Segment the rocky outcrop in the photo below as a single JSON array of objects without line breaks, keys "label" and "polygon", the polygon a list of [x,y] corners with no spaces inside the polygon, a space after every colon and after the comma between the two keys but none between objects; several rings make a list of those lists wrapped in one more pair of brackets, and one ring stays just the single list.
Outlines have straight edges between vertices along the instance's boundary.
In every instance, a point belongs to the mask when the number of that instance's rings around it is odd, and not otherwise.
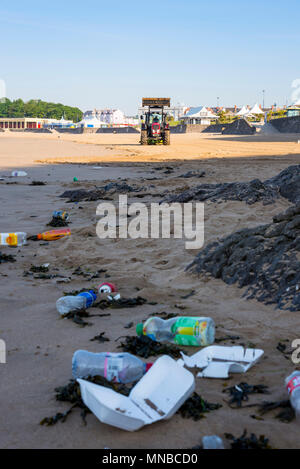
[{"label": "rocky outcrop", "polygon": [[214,202],[232,200],[245,202],[250,205],[260,201],[265,205],[272,203],[281,196],[294,203],[300,203],[300,165],[294,165],[287,168],[274,177],[262,182],[258,178],[249,182],[239,182],[212,184],[202,184],[184,191],[180,194],[169,195],[161,202],[176,202],[183,203],[193,201],[203,201],[210,200]]},{"label": "rocky outcrop", "polygon": [[241,288],[246,288],[244,295],[247,299],[254,298],[266,304],[276,304],[281,310],[300,311],[300,204],[296,204],[284,212],[274,217],[272,223],[249,229],[244,229],[234,233],[217,242],[210,244],[198,254],[192,263],[187,267],[187,271],[201,273],[206,272],[230,285],[235,283]]}]

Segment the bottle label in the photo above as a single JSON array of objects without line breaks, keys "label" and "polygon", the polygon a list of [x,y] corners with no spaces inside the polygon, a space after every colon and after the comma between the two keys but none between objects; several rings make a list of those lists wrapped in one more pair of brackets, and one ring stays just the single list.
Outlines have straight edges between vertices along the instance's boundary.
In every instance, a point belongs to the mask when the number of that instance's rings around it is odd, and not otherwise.
[{"label": "bottle label", "polygon": [[94,300],[94,298],[92,294],[88,292],[84,292],[77,295],[80,296],[87,298],[86,299],[86,308],[88,308],[93,304]]},{"label": "bottle label", "polygon": [[300,376],[298,375],[299,376],[295,376],[288,382],[287,387],[288,393],[291,394],[296,388],[300,387]]},{"label": "bottle label", "polygon": [[207,343],[207,329],[208,323],[206,319],[202,320],[199,318],[179,318],[173,326],[173,329],[176,334],[174,338],[174,343],[181,345],[189,345],[193,346],[206,345]]},{"label": "bottle label", "polygon": [[117,357],[108,356],[105,358],[104,369],[104,377],[109,381],[117,382],[119,383],[120,382],[119,375],[120,371],[122,371],[123,367],[123,358]]}]

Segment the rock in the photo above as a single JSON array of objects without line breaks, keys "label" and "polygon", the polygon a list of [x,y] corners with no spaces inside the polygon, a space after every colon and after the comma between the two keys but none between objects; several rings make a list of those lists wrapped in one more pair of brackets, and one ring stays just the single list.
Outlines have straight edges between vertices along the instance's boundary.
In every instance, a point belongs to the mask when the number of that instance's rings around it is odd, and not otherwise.
[{"label": "rock", "polygon": [[209,184],[203,184],[193,187],[178,194],[170,194],[160,202],[176,202],[183,203],[193,201],[201,201],[210,200],[214,202],[232,200],[239,201],[243,201],[250,205],[260,201],[265,205],[271,204],[281,196],[296,204],[299,208],[300,214],[300,165],[293,165],[284,170],[276,176],[263,182],[258,179],[255,179],[249,182],[240,182]]},{"label": "rock", "polygon": [[253,298],[266,304],[276,304],[279,309],[294,311],[300,311],[300,217],[299,213],[300,207],[296,206],[289,208],[286,212],[275,217],[272,223],[254,228],[241,230],[207,246],[197,255],[192,263],[187,267],[187,271],[200,273],[209,272],[213,277],[222,279],[227,284],[236,284],[241,288],[247,287],[243,295],[248,299]]},{"label": "rock", "polygon": [[249,124],[245,119],[241,118],[236,120],[227,126],[226,127],[226,128],[222,130],[222,134],[227,135],[252,135],[256,132],[256,128]]}]

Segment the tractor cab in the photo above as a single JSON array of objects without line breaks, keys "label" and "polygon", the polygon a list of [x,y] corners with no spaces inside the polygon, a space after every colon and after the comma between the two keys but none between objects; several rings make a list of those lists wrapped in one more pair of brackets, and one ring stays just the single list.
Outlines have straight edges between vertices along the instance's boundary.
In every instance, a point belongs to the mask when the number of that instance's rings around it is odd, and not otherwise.
[{"label": "tractor cab", "polygon": [[142,119],[141,138],[141,145],[149,144],[162,143],[166,145],[170,144],[169,125],[166,119],[167,115],[164,111],[164,106],[170,106],[170,98],[143,98],[143,107],[148,105],[148,109],[145,113],[145,118]]}]

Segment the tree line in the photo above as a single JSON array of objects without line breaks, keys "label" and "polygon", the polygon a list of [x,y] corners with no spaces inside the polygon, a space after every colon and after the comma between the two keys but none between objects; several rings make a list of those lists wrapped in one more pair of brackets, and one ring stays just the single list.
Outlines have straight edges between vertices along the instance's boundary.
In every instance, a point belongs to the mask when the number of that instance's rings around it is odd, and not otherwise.
[{"label": "tree line", "polygon": [[61,119],[63,116],[66,120],[70,120],[77,122],[81,120],[83,116],[82,111],[76,107],[66,106],[60,103],[53,103],[40,100],[35,100],[33,99],[26,102],[21,99],[17,99],[12,101],[7,98],[0,100],[0,117],[3,118],[7,117],[10,118],[18,118],[29,117],[38,118]]}]

